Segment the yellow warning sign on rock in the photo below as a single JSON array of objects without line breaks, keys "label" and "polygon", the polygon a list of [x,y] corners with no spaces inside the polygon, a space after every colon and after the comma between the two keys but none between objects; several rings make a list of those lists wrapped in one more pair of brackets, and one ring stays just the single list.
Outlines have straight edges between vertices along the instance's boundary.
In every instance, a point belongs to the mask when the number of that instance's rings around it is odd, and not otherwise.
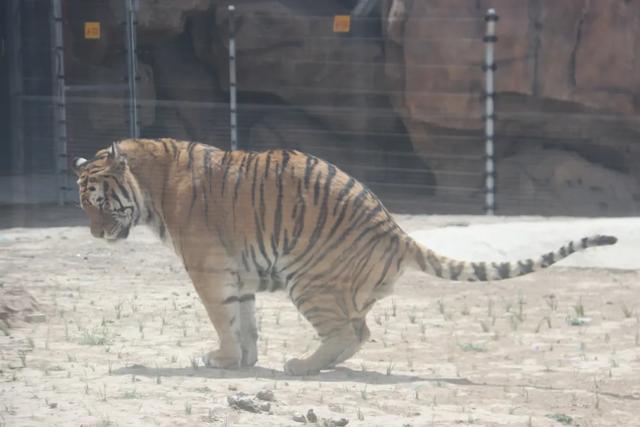
[{"label": "yellow warning sign on rock", "polygon": [[348,33],[350,30],[350,15],[335,15],[333,22],[333,32],[338,33]]},{"label": "yellow warning sign on rock", "polygon": [[84,38],[87,39],[100,39],[101,37],[101,27],[100,22],[85,22],[84,25]]}]

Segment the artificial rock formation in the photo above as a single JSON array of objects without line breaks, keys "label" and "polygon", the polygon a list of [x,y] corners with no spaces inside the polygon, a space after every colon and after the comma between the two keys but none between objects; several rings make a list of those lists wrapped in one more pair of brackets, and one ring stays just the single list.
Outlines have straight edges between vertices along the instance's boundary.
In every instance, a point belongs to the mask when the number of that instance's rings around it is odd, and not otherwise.
[{"label": "artificial rock formation", "polygon": [[394,58],[393,63],[387,62],[387,77],[402,94],[394,97],[394,105],[404,121],[416,150],[433,166],[439,187],[468,187],[470,195],[483,184],[475,177],[483,171],[482,163],[478,162],[469,177],[446,173],[456,169],[457,160],[447,161],[447,157],[465,154],[481,158],[484,152],[482,130],[482,102],[484,47],[482,41],[486,24],[480,19],[490,6],[498,11],[496,55],[497,124],[497,152],[499,158],[520,151],[535,141],[576,152],[595,163],[640,177],[640,159],[637,97],[640,79],[636,63],[640,35],[634,30],[640,11],[638,2],[611,0],[571,0],[565,1],[543,0],[511,1],[426,0],[422,1],[390,0],[384,4],[386,58]]},{"label": "artificial rock formation", "polygon": [[[525,149],[516,155],[507,157],[501,160],[497,183],[499,191],[497,200],[501,213],[525,213],[543,215],[556,215],[560,212],[565,215],[583,216],[585,215],[610,216],[622,213],[633,215],[640,215],[640,190],[635,179],[631,176],[617,172],[589,162],[577,154],[560,150],[545,150],[539,147],[534,146]],[[500,191],[506,189],[510,191]]]}]

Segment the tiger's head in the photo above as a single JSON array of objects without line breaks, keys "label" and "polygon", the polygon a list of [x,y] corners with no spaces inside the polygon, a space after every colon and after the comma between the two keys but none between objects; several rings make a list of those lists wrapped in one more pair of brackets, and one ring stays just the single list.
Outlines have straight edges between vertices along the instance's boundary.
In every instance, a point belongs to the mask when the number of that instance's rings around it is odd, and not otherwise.
[{"label": "tiger's head", "polygon": [[103,238],[109,241],[113,241],[128,237],[131,227],[136,224],[141,214],[137,194],[137,186],[135,178],[129,168],[126,157],[119,152],[117,144],[113,143],[109,149],[99,151],[93,159],[75,158],[73,168],[78,177],[79,195],[81,206],[90,218],[92,235],[97,238]]}]

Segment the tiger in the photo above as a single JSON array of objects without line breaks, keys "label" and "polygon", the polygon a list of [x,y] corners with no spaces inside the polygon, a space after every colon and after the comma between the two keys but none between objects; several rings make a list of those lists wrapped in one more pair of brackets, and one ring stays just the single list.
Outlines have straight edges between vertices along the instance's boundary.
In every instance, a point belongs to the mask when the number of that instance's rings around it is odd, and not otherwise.
[{"label": "tiger", "polygon": [[316,374],[322,370],[330,369],[352,357],[371,336],[365,319],[374,304],[392,293],[396,281],[408,268],[453,281],[486,282],[507,279],[528,274],[547,267],[575,252],[591,247],[616,244],[616,236],[596,235],[571,242],[536,259],[527,259],[511,262],[468,262],[445,257],[418,243],[399,227],[381,201],[363,184],[334,165],[315,156],[294,150],[276,149],[259,152],[222,150],[206,144],[170,139],[123,139],[96,153],[93,159],[76,158],[73,168],[78,178],[80,205],[90,219],[90,231],[94,237],[114,241],[127,238],[132,227],[144,224],[173,249],[182,262],[218,336],[218,348],[205,354],[202,359],[209,367],[231,369],[254,366],[258,360],[255,293],[283,290],[304,318],[313,326],[321,343],[305,357],[288,359],[284,366],[285,373],[296,376]]}]

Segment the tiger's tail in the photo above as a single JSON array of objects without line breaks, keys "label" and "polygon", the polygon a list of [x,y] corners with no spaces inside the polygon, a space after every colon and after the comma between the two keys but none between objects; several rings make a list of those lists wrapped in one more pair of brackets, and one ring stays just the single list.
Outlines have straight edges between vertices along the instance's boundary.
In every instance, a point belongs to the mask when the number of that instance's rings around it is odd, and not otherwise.
[{"label": "tiger's tail", "polygon": [[536,260],[528,259],[506,262],[471,262],[452,259],[438,254],[413,240],[413,253],[416,267],[428,274],[442,278],[457,281],[484,281],[503,280],[528,274],[547,267],[572,254],[593,247],[611,245],[617,243],[617,237],[605,235],[596,235],[569,242],[555,251],[543,255]]}]

